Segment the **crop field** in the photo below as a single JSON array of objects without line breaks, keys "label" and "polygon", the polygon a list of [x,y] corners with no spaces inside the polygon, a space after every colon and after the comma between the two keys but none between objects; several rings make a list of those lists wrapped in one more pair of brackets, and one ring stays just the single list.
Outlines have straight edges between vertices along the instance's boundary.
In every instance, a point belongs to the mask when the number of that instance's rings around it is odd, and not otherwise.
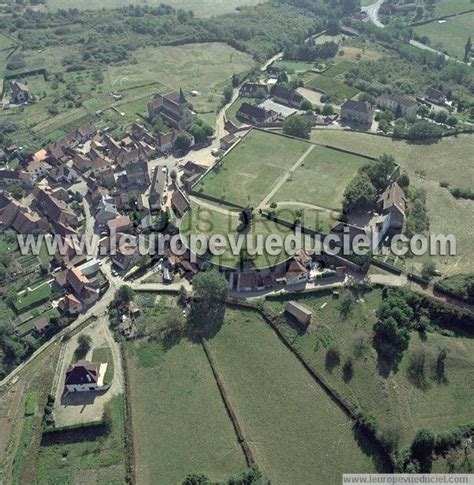
[{"label": "crop field", "polygon": [[317,146],[305,160],[303,165],[297,168],[290,179],[286,181],[276,193],[272,200],[276,202],[287,201],[295,201],[340,211],[342,204],[342,196],[347,185],[362,165],[366,164],[370,160],[360,157]]},{"label": "crop field", "polygon": [[[238,216],[238,211],[230,211],[226,214],[216,210],[212,210],[210,205],[203,206],[193,202],[191,208],[191,210],[186,214],[181,223],[180,230],[182,235],[187,236],[194,234],[200,234],[209,237],[215,234],[234,236],[237,239],[239,235],[237,229],[240,223]],[[271,234],[276,234],[283,238],[291,232],[289,229],[256,214],[254,215],[249,232],[241,235],[251,237],[252,241],[249,245],[243,244],[243,249],[250,249],[252,244],[254,244],[258,236],[264,239]],[[283,254],[276,256],[271,256],[264,254],[255,256],[254,263],[257,267],[262,267],[273,266],[280,261],[289,258],[290,255]],[[229,246],[222,256],[213,256],[212,261],[227,266],[235,267],[239,260],[239,254],[233,254]]]},{"label": "crop field", "polygon": [[136,479],[138,483],[181,483],[188,473],[202,473],[214,480],[222,480],[246,467],[244,456],[235,436],[231,422],[227,415],[210,367],[201,346],[184,340],[165,352],[159,344],[139,342],[128,347],[127,358],[130,376],[130,392],[136,465]]},{"label": "crop field", "polygon": [[[167,0],[167,4],[177,8],[194,11],[197,16],[210,16],[217,15],[234,11],[237,7],[245,5],[256,5],[261,0]],[[76,8],[84,10],[89,9],[114,9],[132,4],[139,5],[143,4],[143,0],[105,0],[101,2],[94,0],[47,0],[47,7],[52,10],[63,9]],[[150,0],[146,3],[152,6],[157,6],[164,2],[160,0]]]},{"label": "crop field", "polygon": [[305,87],[318,91],[322,92],[327,95],[334,97],[340,100],[343,99],[349,99],[353,97],[360,92],[359,90],[333,78],[325,75],[321,75],[317,74],[305,83]]},{"label": "crop field", "polygon": [[[470,391],[474,377],[472,373],[474,341],[466,336],[447,337],[435,332],[428,332],[425,341],[415,332],[411,332],[410,346],[404,355],[398,371],[388,377],[382,376],[377,365],[377,355],[371,344],[371,336],[376,319],[374,311],[382,300],[381,290],[374,290],[363,295],[362,302],[355,304],[349,315],[345,318],[341,316],[339,303],[329,294],[318,296],[299,296],[298,301],[313,310],[313,321],[304,334],[289,320],[281,327],[316,370],[323,374],[333,388],[339,391],[353,406],[373,415],[381,430],[399,428],[402,447],[409,443],[418,429],[427,427],[437,433],[447,431],[461,424],[471,422],[474,417],[473,397]],[[415,384],[408,374],[409,355],[425,351],[427,361],[426,384]],[[447,382],[439,383],[431,372],[441,348],[447,348],[446,374]],[[283,309],[286,300],[282,298],[268,299],[265,304],[271,311],[277,313]],[[351,379],[344,379],[342,367],[348,358],[353,359],[354,371]],[[327,349],[336,347],[340,353],[340,361],[335,364],[327,361]]]},{"label": "crop field", "polygon": [[352,422],[312,379],[296,359],[258,315],[252,312],[227,309],[224,326],[209,344],[228,395],[243,429],[243,433],[265,475],[275,484],[297,483],[302,484],[314,483],[315,475],[320,483],[334,484],[339,483],[343,472],[366,473],[375,471],[369,444],[354,434]]},{"label": "crop field", "polygon": [[450,55],[462,60],[464,57],[464,47],[469,36],[473,36],[474,12],[446,19],[442,24],[436,21],[424,25],[416,26],[415,31],[420,35],[427,36],[430,40],[430,46],[438,49]]},{"label": "crop field", "polygon": [[[74,129],[92,120],[99,121],[95,112],[101,112],[102,123],[125,128],[146,111],[146,106],[151,96],[157,91],[168,92],[182,87],[197,113],[212,125],[215,121],[215,111],[221,102],[223,85],[233,74],[246,71],[255,65],[250,56],[221,43],[210,43],[168,47],[149,47],[136,51],[131,59],[119,65],[107,66],[98,71],[92,70],[64,74],[64,82],[55,82],[51,77],[47,80],[38,75],[24,78],[36,100],[35,104],[2,112],[0,120],[15,123],[18,127],[18,141],[27,145],[34,143],[34,148],[45,141],[59,138]],[[45,67],[52,72],[63,72],[62,60],[75,54],[66,45],[64,48],[50,47],[39,52],[27,51],[23,53],[26,64],[25,70]],[[124,98],[116,102],[110,92],[119,92]],[[200,95],[194,98],[189,94],[191,90],[198,90]],[[124,115],[111,111],[112,106]],[[70,93],[74,93],[74,101],[70,100]]]},{"label": "crop field", "polygon": [[248,205],[255,206],[265,198],[281,177],[285,175],[298,160],[306,152],[310,146],[307,142],[297,140],[256,130],[252,130],[223,160],[222,166],[216,168],[202,179],[195,189],[215,197],[244,206]]}]

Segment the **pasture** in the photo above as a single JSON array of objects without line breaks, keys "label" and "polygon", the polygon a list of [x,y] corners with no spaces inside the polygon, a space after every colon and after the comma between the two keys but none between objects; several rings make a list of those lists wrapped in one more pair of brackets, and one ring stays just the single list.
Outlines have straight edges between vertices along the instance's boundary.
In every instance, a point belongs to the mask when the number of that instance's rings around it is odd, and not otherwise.
[{"label": "pasture", "polygon": [[471,157],[474,150],[474,135],[461,135],[444,138],[434,143],[410,143],[404,140],[395,140],[391,138],[360,133],[336,130],[313,130],[311,137],[312,141],[349,150],[366,155],[377,157],[385,153],[393,155],[398,163],[411,174],[423,172],[426,178],[438,182],[448,182],[451,186],[467,189],[474,187],[474,169],[471,162]]},{"label": "pasture", "polygon": [[[373,290],[364,294],[360,303],[354,303],[351,311],[347,317],[341,315],[339,303],[329,294],[297,296],[299,302],[313,310],[312,323],[304,333],[287,318],[281,328],[299,350],[336,390],[356,408],[373,415],[380,430],[397,430],[400,434],[402,447],[410,443],[419,428],[430,428],[436,433],[447,431],[461,424],[471,422],[474,417],[473,397],[470,388],[474,382],[472,372],[474,343],[471,338],[457,336],[448,337],[436,332],[428,332],[425,340],[412,330],[409,348],[404,355],[398,371],[386,377],[381,373],[377,364],[377,355],[371,344],[373,326],[376,322],[375,310],[382,300],[382,290]],[[426,352],[426,384],[421,386],[413,381],[408,372],[410,354]],[[446,362],[446,382],[439,383],[432,374],[439,351],[445,347],[449,353]],[[268,298],[265,303],[266,308],[273,313],[280,312],[288,299],[295,298]],[[343,365],[350,357],[353,361],[353,375],[351,379],[344,378]],[[338,362],[329,361],[327,354],[328,348],[337,348],[341,354]]]},{"label": "pasture", "polygon": [[317,476],[319,483],[339,484],[343,472],[362,473],[374,472],[376,468],[371,457],[372,450],[367,442],[354,433],[352,422],[312,379],[292,354],[278,339],[271,328],[254,312],[227,309],[224,326],[209,344],[225,387],[242,427],[244,435],[255,455],[256,459],[265,475],[275,484],[297,483],[302,484],[312,484]]},{"label": "pasture", "polygon": [[[397,161],[408,172],[413,185],[425,188],[427,195],[427,206],[431,222],[430,234],[454,234],[457,242],[457,256],[437,256],[433,258],[445,276],[474,271],[474,252],[472,242],[472,227],[474,223],[474,204],[473,200],[455,199],[446,188],[440,187],[440,182],[448,182],[450,186],[468,189],[474,187],[474,171],[471,161],[474,144],[474,137],[467,135],[445,138],[431,144],[415,144],[380,136],[333,130],[313,130],[311,140],[377,157],[385,153],[393,155]],[[426,257],[408,258],[407,264],[419,270]]]},{"label": "pasture", "polygon": [[289,138],[257,130],[252,130],[242,140],[223,160],[222,165],[217,167],[202,179],[194,190],[243,206],[249,205],[255,207],[259,204],[277,183],[281,177],[285,175],[311,145],[304,141]]},{"label": "pasture", "polygon": [[[207,17],[235,11],[237,7],[248,5],[256,5],[261,0],[167,0],[167,5],[170,5],[178,9],[191,10],[198,16]],[[92,9],[113,9],[130,5],[143,5],[143,0],[105,0],[101,2],[94,0],[47,0],[47,7],[52,10],[75,8],[83,10]],[[160,0],[151,0],[146,3],[151,6],[158,6],[163,2]]]},{"label": "pasture", "polygon": [[435,11],[438,16],[442,16],[472,10],[472,4],[471,0],[441,0],[435,4]]},{"label": "pasture", "polygon": [[369,162],[368,159],[326,148],[317,146],[305,160],[304,162],[282,186],[271,199],[276,202],[287,201],[295,201],[331,209],[336,211],[341,209],[343,193],[347,185],[361,166]]},{"label": "pasture", "polygon": [[454,17],[448,18],[445,22],[441,23],[437,21],[415,27],[415,31],[422,36],[427,36],[430,40],[430,46],[448,54],[461,60],[464,58],[464,47],[469,36],[473,36],[474,12],[472,12]]},{"label": "pasture", "polygon": [[130,393],[136,465],[136,479],[138,483],[181,483],[188,473],[202,473],[214,480],[222,480],[244,468],[246,464],[221,398],[210,367],[201,346],[184,340],[167,351],[158,344],[138,342],[129,345],[127,349],[127,360],[130,377]]}]

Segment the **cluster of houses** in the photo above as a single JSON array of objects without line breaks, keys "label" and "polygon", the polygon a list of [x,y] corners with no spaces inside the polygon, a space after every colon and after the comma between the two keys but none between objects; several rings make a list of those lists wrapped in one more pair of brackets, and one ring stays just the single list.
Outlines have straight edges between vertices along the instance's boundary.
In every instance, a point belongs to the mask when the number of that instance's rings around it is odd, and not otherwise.
[{"label": "cluster of houses", "polygon": [[[372,125],[374,113],[374,106],[367,102],[352,100],[347,100],[341,107],[341,120],[354,123],[368,127]],[[386,94],[382,94],[376,98],[376,105],[381,108],[406,117],[411,117],[416,116],[419,104],[416,100],[408,97],[398,95]],[[445,95],[439,90],[430,87],[426,92],[424,100],[421,101],[428,104],[435,104],[441,106],[447,106],[448,102]]]}]

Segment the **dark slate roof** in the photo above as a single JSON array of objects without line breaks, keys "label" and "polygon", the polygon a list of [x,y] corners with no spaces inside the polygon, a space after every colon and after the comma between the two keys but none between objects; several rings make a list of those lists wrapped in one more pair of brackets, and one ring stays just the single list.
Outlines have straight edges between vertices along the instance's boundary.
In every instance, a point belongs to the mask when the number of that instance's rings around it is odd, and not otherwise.
[{"label": "dark slate roof", "polygon": [[293,102],[299,104],[303,101],[303,97],[299,94],[284,87],[280,86],[275,86],[275,87],[272,91],[272,95],[286,100],[289,102]]},{"label": "dark slate roof", "polygon": [[257,106],[252,105],[248,103],[243,103],[240,108],[238,112],[239,115],[239,113],[246,116],[260,120],[263,120],[267,118],[269,114],[270,113],[266,110]]},{"label": "dark slate roof", "polygon": [[98,363],[91,363],[84,361],[80,361],[74,365],[70,365],[66,373],[65,385],[82,385],[86,384],[97,383],[99,378],[100,364]]},{"label": "dark slate roof", "polygon": [[372,112],[372,107],[371,103],[352,100],[347,100],[342,106],[342,110],[349,110],[356,111],[362,114],[371,114]]}]

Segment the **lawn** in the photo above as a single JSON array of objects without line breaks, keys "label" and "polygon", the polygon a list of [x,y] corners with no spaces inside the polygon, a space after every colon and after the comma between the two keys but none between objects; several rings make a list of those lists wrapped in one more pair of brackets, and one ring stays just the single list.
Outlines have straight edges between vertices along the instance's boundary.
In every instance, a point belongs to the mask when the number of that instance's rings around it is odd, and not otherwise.
[{"label": "lawn", "polygon": [[[398,371],[387,378],[381,375],[377,366],[377,355],[370,342],[376,318],[374,311],[382,300],[381,290],[374,290],[363,295],[361,303],[355,303],[352,311],[346,319],[341,316],[339,304],[331,295],[311,296],[298,296],[298,301],[313,310],[313,320],[306,332],[299,332],[288,319],[281,327],[316,370],[323,374],[333,388],[337,390],[355,407],[374,416],[381,430],[399,428],[402,446],[409,444],[418,429],[427,427],[437,433],[449,430],[458,425],[471,422],[474,418],[473,396],[471,390],[474,380],[472,369],[474,362],[474,342],[472,338],[456,337],[447,337],[435,332],[428,333],[425,341],[415,332],[411,332],[410,347],[405,353]],[[419,353],[421,349],[426,350],[428,357],[427,388],[421,388],[412,383],[407,372],[410,353]],[[431,375],[431,368],[435,365],[437,356],[441,348],[446,348],[448,352],[446,364],[447,383],[438,383]],[[281,312],[285,303],[285,298],[267,299],[265,306],[273,312]],[[353,358],[354,370],[352,380],[344,380],[342,368],[348,358]],[[331,346],[340,350],[340,364],[331,365],[327,359],[327,351]]]},{"label": "lawn", "polygon": [[[226,214],[201,206],[196,203],[192,203],[192,208],[183,219],[180,227],[181,233],[185,236],[202,234],[209,237],[215,234],[235,236],[236,240],[239,235],[237,228],[240,223],[238,216],[238,211],[234,211],[234,216]],[[277,224],[255,213],[252,221],[251,228],[248,234],[242,234],[252,238],[248,246],[244,243],[243,248],[247,247],[249,249],[254,246],[258,236],[264,241],[271,234],[279,235],[283,238],[292,232],[285,227]],[[282,260],[288,259],[290,256],[284,252],[277,256],[270,256],[266,253],[255,257],[253,261],[257,267],[262,267],[273,266]],[[212,261],[221,265],[235,267],[239,260],[240,253],[233,254],[230,245],[222,256],[213,256]]]},{"label": "lawn", "polygon": [[255,206],[268,194],[278,181],[298,160],[310,146],[307,142],[297,140],[257,130],[252,130],[224,159],[221,167],[217,167],[211,172],[196,186],[195,190],[202,191],[207,194],[244,206],[248,204]]},{"label": "lawn", "polygon": [[98,348],[93,349],[92,362],[99,363],[108,363],[104,379],[104,385],[108,385],[112,382],[114,375],[114,362],[112,354],[110,348],[106,347]]},{"label": "lawn", "polygon": [[210,367],[201,345],[183,341],[165,352],[158,344],[142,342],[131,344],[126,351],[129,371],[130,392],[136,465],[136,483],[181,483],[188,473],[202,473],[214,480],[222,480],[246,467],[243,454],[235,436],[233,428],[226,412]]},{"label": "lawn", "polygon": [[30,291],[26,289],[26,293],[17,299],[14,303],[16,310],[20,312],[25,309],[37,303],[43,302],[48,299],[52,296],[52,290],[50,284],[46,282],[42,282]]},{"label": "lawn", "polygon": [[400,164],[411,173],[423,172],[427,178],[438,182],[447,181],[453,186],[468,189],[474,187],[474,168],[471,161],[471,157],[474,150],[474,135],[460,135],[456,137],[444,138],[433,144],[409,143],[403,140],[394,140],[388,137],[376,136],[353,132],[334,130],[312,130],[312,140],[321,143],[376,157],[386,153],[393,155]]},{"label": "lawn", "polygon": [[222,329],[209,343],[226,390],[243,429],[243,433],[264,473],[273,483],[280,484],[296,483],[301,484],[315,483],[316,476],[318,483],[333,484],[340,483],[342,473],[367,473],[375,471],[375,466],[367,452],[368,443],[359,441],[354,434],[352,422],[342,411],[312,379],[297,360],[256,313],[228,309]]},{"label": "lawn", "polygon": [[[261,0],[167,0],[167,5],[186,10],[193,10],[197,16],[209,16],[218,15],[234,11],[237,7],[245,5],[256,5]],[[131,4],[140,5],[144,3],[140,0],[105,0],[99,3],[95,0],[48,0],[48,7],[53,10],[74,8],[85,9],[100,9],[104,8],[111,9],[127,6]],[[151,0],[146,3],[151,6],[157,6],[164,2],[161,0]]]},{"label": "lawn", "polygon": [[0,33],[0,51],[9,50],[16,46],[17,42],[13,39],[10,37],[2,33]]},{"label": "lawn", "polygon": [[308,82],[305,82],[305,87],[318,91],[322,92],[327,95],[334,97],[338,99],[349,99],[353,97],[360,92],[359,90],[333,78],[323,75],[316,74],[315,76],[311,78]]},{"label": "lawn", "polygon": [[332,209],[336,211],[341,209],[343,193],[348,183],[362,166],[370,160],[323,147],[316,147],[303,163],[276,193],[272,200],[277,202],[286,201],[296,201]]},{"label": "lawn", "polygon": [[119,484],[125,483],[126,471],[126,456],[124,428],[125,412],[123,396],[116,396],[110,401],[108,411],[111,424],[111,431],[105,434],[95,433],[93,429],[80,437],[81,431],[76,431],[71,434],[76,438],[64,439],[60,444],[45,444],[41,445],[35,479],[35,483],[42,484],[58,484],[87,483]]},{"label": "lawn", "polygon": [[[416,27],[415,30],[419,35],[428,37],[431,41],[429,45],[461,60],[464,58],[464,47],[469,36],[473,36],[474,12],[446,19],[446,22],[440,23],[436,21]],[[469,6],[472,8],[472,4]]]}]

